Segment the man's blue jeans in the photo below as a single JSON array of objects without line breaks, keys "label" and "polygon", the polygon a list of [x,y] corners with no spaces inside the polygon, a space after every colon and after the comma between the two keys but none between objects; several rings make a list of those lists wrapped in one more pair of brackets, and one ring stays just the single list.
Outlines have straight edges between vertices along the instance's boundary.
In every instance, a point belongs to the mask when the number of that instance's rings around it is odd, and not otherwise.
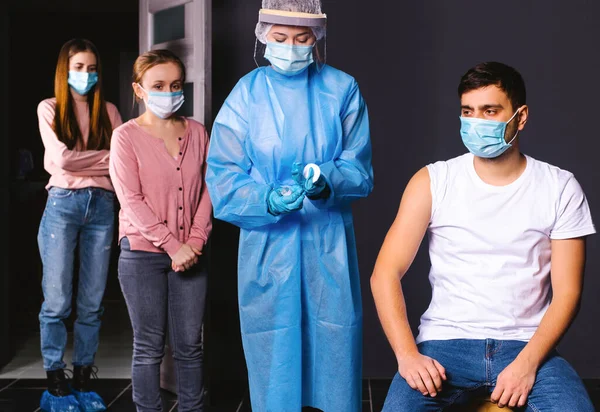
[{"label": "man's blue jeans", "polygon": [[115,211],[115,196],[113,192],[95,188],[71,190],[52,187],[49,191],[46,205],[38,232],[38,242],[43,268],[42,288],[44,299],[39,316],[41,337],[41,348],[44,368],[49,371],[66,368],[63,358],[67,341],[67,332],[64,322],[71,312],[75,250],[79,244],[79,258],[80,262],[77,301],[77,318],[74,325],[74,347],[73,364],[82,366],[93,365],[96,352],[98,347],[101,318],[103,311],[101,304],[105,290],[113,240],[114,215]]},{"label": "man's blue jeans", "polygon": [[[443,384],[442,391],[434,398],[422,395],[419,391],[412,389],[402,377],[397,373],[391,385],[382,412],[406,412],[441,411],[451,405],[461,405],[468,402],[474,396],[489,396],[494,390],[498,376],[517,356],[525,346],[525,342],[518,341],[478,340],[460,340],[426,341],[418,345],[420,353],[437,360],[446,370],[447,380]],[[581,379],[570,365],[554,351],[550,355],[538,371],[535,383],[528,399],[526,407],[520,410],[531,412],[594,412],[594,408]]]}]

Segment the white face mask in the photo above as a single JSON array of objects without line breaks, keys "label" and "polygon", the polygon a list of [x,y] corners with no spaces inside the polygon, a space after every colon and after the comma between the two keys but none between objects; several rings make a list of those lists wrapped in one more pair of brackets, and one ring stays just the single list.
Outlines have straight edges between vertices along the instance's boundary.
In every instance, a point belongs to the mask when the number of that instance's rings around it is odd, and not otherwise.
[{"label": "white face mask", "polygon": [[184,98],[183,91],[171,92],[148,92],[139,84],[137,85],[148,94],[148,98],[145,103],[147,108],[160,118],[165,119],[169,117],[180,109],[184,102]]}]

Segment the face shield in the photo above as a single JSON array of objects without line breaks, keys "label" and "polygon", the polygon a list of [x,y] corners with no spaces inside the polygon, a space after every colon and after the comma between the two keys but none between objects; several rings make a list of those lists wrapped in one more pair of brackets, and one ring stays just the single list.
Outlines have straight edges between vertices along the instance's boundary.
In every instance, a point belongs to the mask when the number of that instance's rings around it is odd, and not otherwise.
[{"label": "face shield", "polygon": [[325,14],[316,14],[284,11],[278,10],[262,9],[259,13],[259,21],[256,28],[256,38],[254,54],[254,60],[258,67],[271,65],[271,62],[264,57],[267,50],[267,37],[273,26],[277,25],[297,27],[310,29],[315,39],[315,41],[312,52],[312,59],[318,70],[320,70],[326,62],[327,55],[326,44],[326,28],[327,18]]}]

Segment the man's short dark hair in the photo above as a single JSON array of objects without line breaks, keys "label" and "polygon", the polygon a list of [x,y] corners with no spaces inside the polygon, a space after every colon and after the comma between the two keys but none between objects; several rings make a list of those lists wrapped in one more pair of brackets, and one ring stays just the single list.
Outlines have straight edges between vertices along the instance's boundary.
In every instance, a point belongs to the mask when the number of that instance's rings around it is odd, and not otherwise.
[{"label": "man's short dark hair", "polygon": [[462,76],[458,89],[459,99],[464,94],[474,90],[486,87],[493,85],[497,86],[505,92],[511,102],[514,110],[526,104],[526,90],[524,81],[520,73],[510,66],[497,62],[485,62],[479,64],[472,68]]}]

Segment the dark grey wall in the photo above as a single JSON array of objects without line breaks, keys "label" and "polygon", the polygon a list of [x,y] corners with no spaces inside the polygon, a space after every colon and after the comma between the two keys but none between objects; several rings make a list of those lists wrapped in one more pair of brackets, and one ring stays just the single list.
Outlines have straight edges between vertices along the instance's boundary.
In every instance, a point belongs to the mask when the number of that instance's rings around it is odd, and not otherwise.
[{"label": "dark grey wall", "polygon": [[[0,233],[4,234],[8,233],[8,206],[9,202],[7,186],[8,188],[8,123],[9,117],[6,110],[8,103],[8,97],[6,93],[2,93],[0,99],[0,190],[3,192],[0,200]],[[5,241],[0,247],[0,336],[4,337],[9,336],[10,331],[8,303],[9,291],[8,260],[9,255],[7,246]],[[9,22],[6,4],[2,3],[0,8],[0,90],[7,90],[8,86],[8,41]],[[0,341],[0,368],[10,360],[12,350],[8,339],[2,338]]]},{"label": "dark grey wall", "polygon": [[[600,93],[600,54],[598,48],[600,37],[600,3],[592,0],[529,2],[519,0],[485,3],[464,0],[448,2],[431,0],[407,2],[340,0],[322,0],[329,19],[328,42],[328,63],[356,76],[370,111],[376,188],[370,198],[358,202],[354,207],[363,290],[364,314],[364,375],[372,377],[390,377],[396,369],[395,361],[379,325],[368,282],[379,248],[396,212],[402,192],[411,175],[427,163],[456,156],[465,152],[458,133],[459,103],[456,90],[461,74],[480,61],[495,60],[512,65],[523,74],[528,88],[530,120],[521,140],[524,152],[538,159],[557,165],[574,173],[586,192],[597,224],[600,217],[600,169],[597,165],[597,152],[600,148],[600,134],[596,126],[597,97]],[[214,2],[213,99],[215,114],[237,80],[253,68],[254,28],[260,1],[221,0]],[[581,312],[559,348],[584,378],[600,377],[600,356],[596,349],[599,336],[596,327],[600,312],[598,298],[600,261],[597,236],[592,236],[588,243],[589,254]],[[223,223],[216,223],[213,239],[214,265],[220,276],[221,293],[224,312],[231,313],[231,288],[235,286],[236,230]],[[429,262],[424,244],[404,282],[410,320],[415,330],[420,316],[430,301],[430,289],[427,277]],[[232,315],[231,328],[235,328],[236,319]]]}]

